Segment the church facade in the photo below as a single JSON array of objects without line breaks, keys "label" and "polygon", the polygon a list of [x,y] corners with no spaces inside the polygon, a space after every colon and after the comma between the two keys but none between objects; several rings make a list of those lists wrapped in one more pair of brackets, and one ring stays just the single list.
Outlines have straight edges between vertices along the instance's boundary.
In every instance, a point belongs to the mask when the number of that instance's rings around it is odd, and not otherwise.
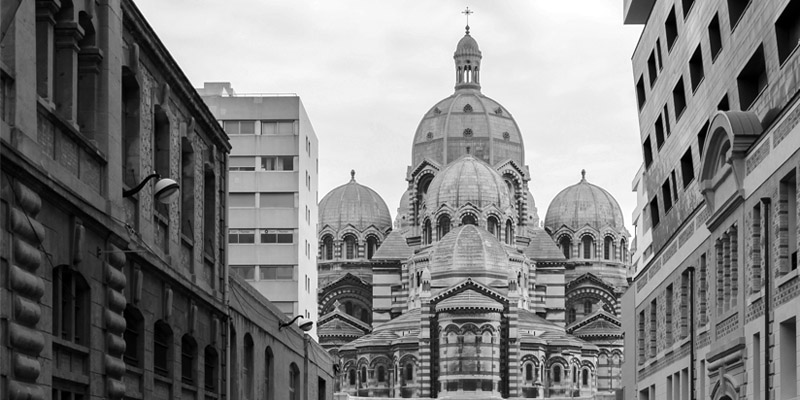
[{"label": "church facade", "polygon": [[481,93],[481,52],[468,27],[454,54],[456,78],[455,92],[424,113],[413,140],[412,162],[405,178],[407,187],[393,222],[386,203],[375,191],[357,182],[353,171],[349,182],[329,192],[319,203],[319,343],[339,360],[335,391],[357,397],[424,398],[610,398],[619,387],[619,367],[623,358],[619,300],[627,282],[629,236],[618,203],[609,193],[583,178],[557,195],[541,224],[529,185],[531,177],[525,158],[522,132],[507,108]]}]

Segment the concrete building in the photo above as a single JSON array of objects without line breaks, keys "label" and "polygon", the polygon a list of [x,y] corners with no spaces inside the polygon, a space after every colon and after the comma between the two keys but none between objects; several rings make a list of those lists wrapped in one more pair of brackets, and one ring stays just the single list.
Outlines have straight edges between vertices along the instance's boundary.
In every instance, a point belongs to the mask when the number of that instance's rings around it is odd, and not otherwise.
[{"label": "concrete building", "polygon": [[645,25],[632,59],[644,161],[643,172],[638,184],[649,197],[639,197],[641,230],[652,239],[652,259],[647,257],[625,298],[624,326],[627,356],[624,368],[625,398],[644,400],[733,399],[792,399],[798,396],[797,322],[800,306],[797,271],[798,227],[797,174],[800,167],[800,111],[797,93],[800,89],[800,0],[724,1],[624,0],[624,23]]},{"label": "concrete building", "polygon": [[340,367],[336,387],[346,396],[410,398],[613,398],[620,385],[619,374],[623,357],[619,297],[627,286],[629,238],[618,203],[608,192],[588,182],[585,176],[559,193],[547,210],[544,230],[539,225],[539,215],[529,186],[530,170],[526,164],[522,131],[507,108],[482,93],[480,77],[482,54],[468,27],[454,51],[455,91],[425,111],[412,141],[412,159],[405,178],[406,191],[400,200],[394,228],[385,200],[351,174],[350,181],[332,190],[320,200],[319,249],[319,335],[321,345],[337,357]]},{"label": "concrete building", "polygon": [[[228,279],[225,225],[229,142],[226,134],[135,5],[129,0],[58,0],[49,1],[3,1],[0,10],[0,147],[0,361],[0,398],[12,400],[151,399],[230,399],[253,398],[233,384],[260,367],[258,393],[293,393],[291,399],[332,398],[332,361],[324,351],[295,326],[279,328],[287,318],[256,293],[245,290],[236,278]],[[288,362],[264,369],[266,347]],[[179,196],[166,196],[162,189],[178,184]],[[249,336],[254,351],[236,353]]]},{"label": "concrete building", "polygon": [[[224,127],[230,138],[232,146],[229,169],[229,262],[232,271],[249,282],[263,295],[288,316],[300,314],[312,320],[317,320],[317,257],[318,141],[308,116],[299,97],[295,95],[236,94],[230,84],[226,83],[205,83],[203,88],[198,90],[211,111]],[[310,333],[316,338],[316,325]]]}]

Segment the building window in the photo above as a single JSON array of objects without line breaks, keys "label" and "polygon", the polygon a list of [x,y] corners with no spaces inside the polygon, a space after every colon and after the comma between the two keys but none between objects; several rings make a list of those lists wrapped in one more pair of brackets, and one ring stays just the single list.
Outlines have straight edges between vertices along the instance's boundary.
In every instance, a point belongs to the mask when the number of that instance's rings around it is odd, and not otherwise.
[{"label": "building window", "polygon": [[406,382],[412,382],[414,378],[414,373],[413,364],[408,362],[405,366],[405,378]]},{"label": "building window", "polygon": [[230,268],[233,273],[243,279],[248,280],[255,280],[255,267],[252,265],[248,265],[244,266],[240,265],[231,265]]},{"label": "building window", "polygon": [[570,260],[572,251],[571,248],[571,239],[569,236],[563,235],[559,240],[559,246],[560,246],[565,258]]},{"label": "building window", "polygon": [[283,193],[278,192],[274,193],[259,193],[259,208],[294,208],[297,204],[297,195],[294,193]]},{"label": "building window", "polygon": [[440,240],[449,232],[450,228],[450,219],[448,215],[443,215],[439,217],[437,224],[438,238]]},{"label": "building window", "polygon": [[214,347],[209,345],[205,347],[204,356],[204,384],[205,390],[213,393],[217,393],[217,383],[219,379],[218,373],[219,369],[218,370],[219,361],[218,354]]},{"label": "building window", "polygon": [[750,261],[751,267],[751,285],[750,289],[751,293],[758,293],[763,285],[762,277],[762,270],[761,266],[762,260],[762,242],[761,238],[762,232],[762,216],[761,203],[757,203],[753,208],[751,216],[751,257]]},{"label": "building window", "polygon": [[195,380],[196,370],[195,363],[197,355],[197,343],[191,335],[185,334],[181,340],[181,372],[182,382],[191,385],[195,385]]},{"label": "building window", "polygon": [[[130,188],[135,186],[139,183],[140,139],[139,125],[140,117],[140,89],[134,73],[128,67],[122,67],[122,113],[121,117],[122,129],[122,155],[123,183]],[[44,65],[46,70],[46,63],[40,61],[37,65],[37,69]],[[40,96],[47,98],[47,96],[40,93]],[[41,23],[37,20],[37,25]]]},{"label": "building window", "polygon": [[255,193],[228,193],[228,206],[232,208],[255,208]]},{"label": "building window", "polygon": [[271,386],[274,380],[273,376],[274,372],[274,356],[270,346],[265,349],[264,360],[265,365],[264,368],[264,390],[265,398],[268,400],[274,399],[274,388]]},{"label": "building window", "polygon": [[664,103],[663,114],[664,122],[664,126],[666,133],[666,135],[668,138],[671,133],[670,116],[668,109],[668,105]]},{"label": "building window", "polygon": [[300,373],[299,369],[295,363],[291,363],[289,370],[289,400],[300,400]]},{"label": "building window", "polygon": [[649,168],[653,161],[653,155],[650,137],[648,136],[645,140],[642,147],[643,149],[643,153],[645,165],[645,168]]},{"label": "building window", "polygon": [[223,122],[223,128],[227,134],[232,135],[251,135],[255,134],[255,121],[242,121],[228,120]]},{"label": "building window", "polygon": [[195,193],[195,155],[191,141],[184,136],[181,140],[181,182],[180,186],[181,202],[181,233],[188,239],[193,242],[194,241]]},{"label": "building window", "polygon": [[125,363],[134,367],[140,367],[140,360],[142,360],[143,340],[144,319],[141,313],[133,306],[128,304],[124,311],[124,317],[126,321],[126,329],[124,333],[125,348],[124,359]]},{"label": "building window", "polygon": [[170,121],[164,109],[157,104],[154,108],[154,117],[153,122],[154,126],[153,143],[154,168],[156,173],[160,174],[161,177],[170,177]]},{"label": "building window", "polygon": [[709,126],[709,121],[707,120],[698,132],[697,136],[699,148],[699,155],[702,157],[704,149],[707,133]]},{"label": "building window", "polygon": [[646,335],[645,324],[646,326],[645,317],[645,311],[643,310],[639,312],[638,323],[637,339],[638,353],[637,351],[639,365],[643,364],[646,358],[645,343]]},{"label": "building window", "polygon": [[688,15],[691,10],[694,3],[694,0],[682,0],[683,15],[685,19],[687,15]]},{"label": "building window", "polygon": [[513,224],[511,220],[507,220],[506,225],[506,244],[511,245],[515,243],[514,231]]},{"label": "building window", "polygon": [[[213,164],[206,163],[204,169],[204,205],[203,212],[204,252],[213,258],[215,253],[214,248],[215,244],[214,240],[217,233],[216,226],[216,208],[217,204],[216,197],[217,188],[216,175],[213,168]],[[209,151],[210,158],[213,151]]]},{"label": "building window", "polygon": [[673,300],[674,294],[673,285],[671,284],[666,287],[665,302],[666,302],[664,311],[665,315],[665,323],[666,345],[671,346],[674,340],[673,333]]},{"label": "building window", "polygon": [[784,9],[775,24],[776,40],[777,38],[779,60],[780,64],[784,63],[800,44],[800,0],[792,0]]},{"label": "building window", "polygon": [[797,396],[797,372],[796,319],[793,317],[780,323],[780,335],[779,339],[780,355],[780,396],[781,400],[788,400]]},{"label": "building window", "polygon": [[153,369],[156,374],[167,377],[170,375],[170,369],[172,342],[172,331],[168,324],[160,320],[155,323],[154,329],[153,348]]},{"label": "building window", "polygon": [[244,386],[244,399],[253,399],[254,381],[254,345],[252,337],[249,333],[244,335],[243,351],[244,357],[244,363],[242,367],[242,373],[245,379]]},{"label": "building window", "polygon": [[755,101],[768,84],[768,77],[764,58],[763,45],[760,45],[756,51],[742,70],[737,78],[737,83],[740,100],[740,108],[743,110],[749,110]]},{"label": "building window", "polygon": [[63,389],[53,387],[51,394],[51,400],[84,400],[88,398],[85,394],[83,389],[79,391],[72,389]]},{"label": "building window", "polygon": [[295,243],[296,229],[262,229],[260,235],[260,242],[263,244],[291,244]]},{"label": "building window", "polygon": [[689,336],[689,300],[690,296],[689,275],[689,271],[687,269],[681,273],[680,288],[680,305],[679,303],[680,317],[679,323],[680,329],[680,338],[683,339]]},{"label": "building window", "polygon": [[655,47],[651,52],[650,56],[649,56],[647,64],[648,68],[649,80],[651,88],[653,87],[658,77],[658,70],[656,57],[656,53]]},{"label": "building window", "polygon": [[477,222],[475,217],[471,214],[467,214],[462,217],[461,224],[464,225],[477,225]]},{"label": "building window", "polygon": [[568,323],[572,323],[576,321],[577,319],[577,312],[575,308],[574,307],[570,307],[568,310]]},{"label": "building window", "polygon": [[377,371],[377,381],[380,382],[385,382],[385,368],[382,366],[378,366]]},{"label": "building window", "polygon": [[665,32],[667,43],[668,51],[670,51],[674,45],[678,37],[678,31],[675,12],[674,5],[669,13],[667,18],[665,22]]},{"label": "building window", "polygon": [[652,227],[656,227],[659,223],[660,221],[660,217],[658,205],[658,197],[656,196],[650,201],[649,206],[650,214],[652,225]]},{"label": "building window", "polygon": [[487,220],[487,229],[490,233],[496,237],[498,241],[501,240],[501,231],[499,222],[497,218],[493,216],[490,216]]},{"label": "building window", "polygon": [[662,195],[664,206],[665,213],[669,212],[672,206],[672,198],[670,182],[668,178],[662,185],[661,190],[662,188]]},{"label": "building window", "polygon": [[290,280],[294,279],[294,266],[290,265],[269,265],[267,266],[260,266],[260,280]]},{"label": "building window", "polygon": [[707,302],[708,280],[707,273],[708,275],[706,253],[700,255],[699,266],[698,293],[699,301],[699,322],[701,326],[706,324],[708,322],[707,311]]},{"label": "building window", "polygon": [[636,86],[636,90],[638,105],[639,110],[641,110],[645,104],[646,100],[645,88],[643,80],[643,76],[640,76],[637,82]]},{"label": "building window", "polygon": [[656,138],[657,148],[660,149],[663,145],[665,141],[664,126],[662,116],[659,116],[656,121],[654,125],[654,129]]},{"label": "building window", "polygon": [[255,171],[256,157],[250,156],[230,156],[228,164],[229,166],[229,171]]},{"label": "building window", "polygon": [[736,306],[738,293],[738,254],[737,227],[733,224],[716,242],[715,246],[716,256],[717,290],[717,311],[719,315],[725,312]]},{"label": "building window", "polygon": [[367,249],[367,257],[368,259],[372,259],[379,246],[377,238],[373,236],[369,236],[367,239],[366,243]]},{"label": "building window", "polygon": [[333,239],[330,235],[326,235],[322,240],[322,244],[323,248],[322,252],[322,256],[324,260],[333,260],[333,252],[334,248]]},{"label": "building window", "polygon": [[604,239],[604,259],[607,260],[611,260],[613,252],[613,238],[606,236]]},{"label": "building window", "polygon": [[296,135],[295,127],[295,122],[290,120],[286,121],[261,121],[262,135]]},{"label": "building window", "polygon": [[690,147],[681,158],[681,171],[683,187],[685,189],[694,179],[694,170],[692,156]]},{"label": "building window", "polygon": [[80,273],[67,266],[58,266],[53,271],[53,335],[63,340],[84,346],[89,346],[89,321],[91,317],[90,306],[90,290],[88,284]]},{"label": "building window", "polygon": [[683,113],[686,108],[686,102],[685,91],[684,87],[683,78],[680,78],[676,84],[673,90],[673,108],[675,112],[676,117],[676,121],[679,120]]},{"label": "building window", "polygon": [[788,255],[779,255],[779,271],[781,275],[797,268],[797,187],[796,182],[795,171],[793,168],[791,172],[780,181],[779,192],[778,212],[779,240],[787,243],[788,251]]},{"label": "building window", "polygon": [[581,239],[583,251],[583,258],[586,259],[591,259],[592,257],[593,238],[588,235],[584,235]]},{"label": "building window", "polygon": [[657,321],[657,300],[653,299],[651,302],[649,312],[650,312],[649,329],[648,338],[649,336],[649,357],[655,357],[657,353],[657,334],[658,330]]},{"label": "building window", "polygon": [[751,1],[749,0],[727,0],[731,30],[733,31],[744,14]]},{"label": "building window", "polygon": [[584,310],[583,309],[584,317],[589,315],[593,312],[592,311],[593,306],[591,301],[589,300],[588,300],[584,302],[583,306]]},{"label": "building window", "polygon": [[689,67],[692,89],[695,92],[704,78],[704,69],[702,55],[702,49],[699,44],[689,61]]},{"label": "building window", "polygon": [[712,58],[712,62],[714,62],[722,49],[722,42],[719,19],[719,15],[717,13],[709,24],[708,29],[709,42],[710,46],[710,51]]},{"label": "building window", "polygon": [[344,237],[345,257],[347,259],[356,259],[356,237],[352,235],[348,235]]},{"label": "building window", "polygon": [[229,229],[229,244],[255,244],[255,229]]},{"label": "building window", "polygon": [[560,365],[556,364],[557,365],[554,365],[552,370],[553,374],[553,382],[556,383],[561,383],[561,380],[562,370]]},{"label": "building window", "polygon": [[348,373],[348,378],[350,387],[351,386],[355,386],[356,384],[356,373],[355,369],[350,369]]},{"label": "building window", "polygon": [[589,370],[587,369],[583,369],[582,374],[582,385],[585,387],[589,385]]},{"label": "building window", "polygon": [[261,169],[268,171],[294,171],[294,156],[266,156],[261,158]]}]

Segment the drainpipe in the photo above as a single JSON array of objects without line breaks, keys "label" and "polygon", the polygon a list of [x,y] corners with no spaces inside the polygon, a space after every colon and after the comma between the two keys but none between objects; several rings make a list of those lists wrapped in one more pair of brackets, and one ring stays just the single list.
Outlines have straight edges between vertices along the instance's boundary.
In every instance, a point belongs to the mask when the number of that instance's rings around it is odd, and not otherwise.
[{"label": "drainpipe", "polygon": [[696,360],[696,347],[694,338],[695,330],[695,309],[693,305],[695,304],[695,267],[691,266],[687,268],[688,271],[690,291],[689,290],[690,300],[688,306],[690,310],[690,317],[689,321],[690,325],[690,360],[691,364],[690,373],[691,396],[693,399],[697,399],[695,378],[696,374],[695,370]]},{"label": "drainpipe", "polygon": [[304,333],[304,372],[303,376],[304,382],[304,399],[309,400],[309,371],[308,373],[309,367],[309,354],[308,349],[309,341],[309,337],[308,333]]},{"label": "drainpipe", "polygon": [[762,271],[762,276],[764,287],[764,331],[763,335],[764,339],[764,363],[765,367],[763,377],[764,400],[770,400],[769,379],[770,353],[769,349],[770,345],[770,326],[769,322],[771,310],[771,301],[770,279],[771,275],[770,268],[770,244],[769,240],[770,224],[770,208],[771,198],[765,197],[761,199],[761,209],[763,218],[762,231],[762,247],[764,250],[761,255],[764,267]]}]

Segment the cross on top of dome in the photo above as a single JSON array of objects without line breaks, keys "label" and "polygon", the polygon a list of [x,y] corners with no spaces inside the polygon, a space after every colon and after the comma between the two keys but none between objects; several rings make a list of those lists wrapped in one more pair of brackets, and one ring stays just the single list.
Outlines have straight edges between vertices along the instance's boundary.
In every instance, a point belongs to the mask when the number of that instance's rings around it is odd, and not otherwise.
[{"label": "cross on top of dome", "polygon": [[474,12],[470,10],[468,6],[467,6],[465,10],[461,12],[466,16],[466,34],[469,35],[469,16],[474,13]]}]

